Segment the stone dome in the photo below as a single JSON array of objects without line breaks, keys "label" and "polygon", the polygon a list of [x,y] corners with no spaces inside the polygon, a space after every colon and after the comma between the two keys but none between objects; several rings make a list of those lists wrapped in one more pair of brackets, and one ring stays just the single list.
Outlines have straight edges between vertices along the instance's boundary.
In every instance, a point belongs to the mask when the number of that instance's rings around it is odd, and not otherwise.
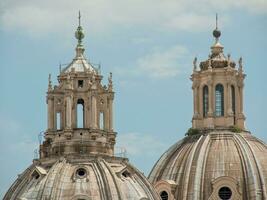
[{"label": "stone dome", "polygon": [[104,199],[111,200],[117,200],[124,199],[133,200],[158,199],[158,196],[142,173],[128,163],[128,159],[113,157],[105,157],[93,156],[68,157],[57,159],[37,160],[19,176],[9,190],[4,198],[6,200],[18,200],[40,200],[56,199],[73,200],[100,200]]},{"label": "stone dome", "polygon": [[198,200],[219,199],[267,199],[267,178],[267,145],[252,135],[248,132],[235,133],[228,129],[220,130],[214,129],[212,130],[203,132],[197,135],[187,136],[172,146],[162,155],[153,168],[149,176],[150,183],[153,183],[157,191],[164,200],[181,199],[194,199]]},{"label": "stone dome", "polygon": [[72,62],[63,69],[61,73],[79,72],[85,72],[95,74],[97,73],[97,69],[85,58],[84,54],[85,48],[84,50],[83,46],[77,46],[76,49],[76,55]]},{"label": "stone dome", "polygon": [[17,179],[9,189],[5,195],[4,200],[127,200],[158,200],[159,196],[143,174],[131,165],[126,158],[115,157],[114,148],[117,133],[113,127],[113,105],[114,95],[112,77],[111,72],[108,81],[108,85],[105,85],[101,82],[103,77],[85,58],[83,54],[85,49],[82,44],[83,32],[79,22],[77,37],[78,41],[76,49],[76,56],[71,64],[61,71],[58,77],[58,84],[53,87],[50,74],[46,101],[48,113],[47,116],[47,129],[39,134],[40,139],[39,158],[34,160],[33,164],[20,174]]}]

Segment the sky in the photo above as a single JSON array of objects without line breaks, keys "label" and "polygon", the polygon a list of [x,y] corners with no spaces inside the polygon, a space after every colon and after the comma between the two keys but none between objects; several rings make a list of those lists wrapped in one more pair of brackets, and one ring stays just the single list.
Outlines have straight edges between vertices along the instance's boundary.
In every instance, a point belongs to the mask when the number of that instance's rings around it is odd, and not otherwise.
[{"label": "sky", "polygon": [[104,77],[103,81],[106,85],[109,72],[113,73],[115,96],[114,109],[115,129],[118,133],[116,148],[116,153],[125,148],[127,156],[132,164],[147,175],[162,153],[178,140],[182,139],[191,125],[193,103],[190,76],[192,72],[192,61],[196,55],[199,61],[207,59],[214,40],[212,33],[215,27],[215,13],[219,14],[219,28],[222,33],[220,40],[226,55],[230,53],[232,58],[236,61],[242,56],[246,73],[244,107],[246,118],[246,127],[257,137],[267,142],[267,119],[266,115],[267,89],[266,79],[267,69],[266,65],[267,49],[267,0],[242,0],[238,1],[226,0],[222,1],[212,0],[97,0],[55,0],[30,0],[26,1],[14,0],[0,0],[0,88],[1,92],[0,111],[0,199],[18,175],[30,165],[38,147],[38,134],[46,129],[47,125],[46,94],[48,82],[48,73],[52,74],[53,84],[57,84],[57,77],[59,70],[59,64],[67,64],[74,58],[76,41],[74,34],[78,24],[78,10],[82,15],[82,25],[85,31],[84,43],[86,56],[91,63],[101,63],[101,72]]}]

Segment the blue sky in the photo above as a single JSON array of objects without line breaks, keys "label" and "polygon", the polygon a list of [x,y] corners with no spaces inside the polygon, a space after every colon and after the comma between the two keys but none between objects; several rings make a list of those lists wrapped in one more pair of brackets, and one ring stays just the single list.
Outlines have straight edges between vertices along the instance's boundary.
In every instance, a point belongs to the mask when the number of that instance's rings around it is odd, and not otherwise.
[{"label": "blue sky", "polygon": [[82,24],[85,30],[84,44],[87,57],[92,63],[101,63],[105,84],[109,72],[113,72],[115,93],[115,127],[118,134],[118,148],[127,148],[127,155],[132,163],[147,175],[161,154],[171,145],[183,137],[187,129],[191,127],[192,107],[192,98],[191,83],[189,79],[192,69],[192,60],[196,55],[199,61],[207,58],[213,41],[212,34],[215,24],[215,13],[219,12],[219,27],[222,33],[221,42],[225,48],[225,54],[230,53],[233,59],[237,61],[239,57],[243,57],[245,71],[247,75],[245,83],[245,110],[247,127],[253,134],[266,142],[267,119],[266,115],[267,89],[266,79],[267,69],[266,65],[267,49],[266,33],[267,29],[267,2],[263,0],[222,1],[208,0],[199,1],[195,0],[170,0],[166,1],[158,0],[135,1],[125,0],[72,1],[68,0],[46,1],[29,0],[25,2],[17,0],[3,0],[0,4],[0,53],[1,57],[0,67],[1,71],[0,78],[1,101],[0,108],[0,198],[20,173],[30,165],[34,156],[34,149],[38,149],[38,133],[46,128],[46,107],[45,98],[49,73],[52,73],[53,83],[56,84],[59,63],[69,63],[74,56],[74,50],[76,43],[74,35],[77,25],[77,19],[78,9],[82,14]]}]

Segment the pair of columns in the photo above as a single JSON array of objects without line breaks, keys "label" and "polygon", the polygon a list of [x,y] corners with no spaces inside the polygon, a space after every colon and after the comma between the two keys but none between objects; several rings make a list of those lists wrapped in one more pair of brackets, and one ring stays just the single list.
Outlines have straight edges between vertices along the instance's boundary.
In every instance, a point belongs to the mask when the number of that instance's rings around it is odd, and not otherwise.
[{"label": "pair of columns", "polygon": [[[194,86],[193,84],[194,104],[194,118],[202,118],[203,116],[203,94],[203,87],[199,87],[201,86],[195,84]],[[232,104],[232,84],[228,83],[224,84],[222,84],[224,88],[224,107],[227,112],[228,113],[224,113],[224,116],[231,116],[233,115]],[[241,85],[234,85],[235,97],[235,106],[237,114],[243,114],[243,84],[239,84]],[[213,84],[209,83],[208,85],[207,83],[208,89],[208,117],[212,117],[214,116],[214,112],[213,108],[215,107],[215,87],[213,87]]]},{"label": "pair of columns", "polygon": [[[96,95],[92,95],[91,100],[91,108],[92,108],[90,117],[86,114],[87,112],[84,113],[84,120],[88,120],[89,118],[89,122],[85,122],[85,126],[87,125],[88,126],[95,129],[100,128],[99,125],[100,117],[98,116],[97,101],[97,97]],[[72,120],[74,120],[76,116],[74,118],[73,116],[74,114],[72,110],[73,104],[73,99],[71,94],[66,95],[66,107],[62,106],[61,110],[64,110],[65,116],[66,118],[65,129],[72,129],[73,127]],[[103,114],[104,120],[103,118],[104,127],[102,127],[106,130],[113,130],[113,115],[112,117],[113,109],[113,100],[109,98],[108,103],[108,109],[105,110],[107,111]],[[54,100],[52,97],[48,97],[48,103],[47,101],[48,107],[48,130],[54,130],[55,128],[56,113],[55,109]]]}]

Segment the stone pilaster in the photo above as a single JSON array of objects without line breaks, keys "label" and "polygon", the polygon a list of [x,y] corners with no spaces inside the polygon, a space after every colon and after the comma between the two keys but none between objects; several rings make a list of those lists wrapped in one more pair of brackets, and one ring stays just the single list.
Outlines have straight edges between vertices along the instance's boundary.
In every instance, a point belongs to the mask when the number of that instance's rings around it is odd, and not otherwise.
[{"label": "stone pilaster", "polygon": [[48,130],[50,130],[54,129],[54,106],[53,97],[48,96],[47,99],[47,108],[48,106],[47,114],[47,118]]},{"label": "stone pilaster", "polygon": [[91,108],[92,116],[92,128],[94,128],[94,129],[98,127],[97,124],[98,124],[97,121],[98,117],[97,116],[97,99],[96,94],[92,94],[92,110]]}]

